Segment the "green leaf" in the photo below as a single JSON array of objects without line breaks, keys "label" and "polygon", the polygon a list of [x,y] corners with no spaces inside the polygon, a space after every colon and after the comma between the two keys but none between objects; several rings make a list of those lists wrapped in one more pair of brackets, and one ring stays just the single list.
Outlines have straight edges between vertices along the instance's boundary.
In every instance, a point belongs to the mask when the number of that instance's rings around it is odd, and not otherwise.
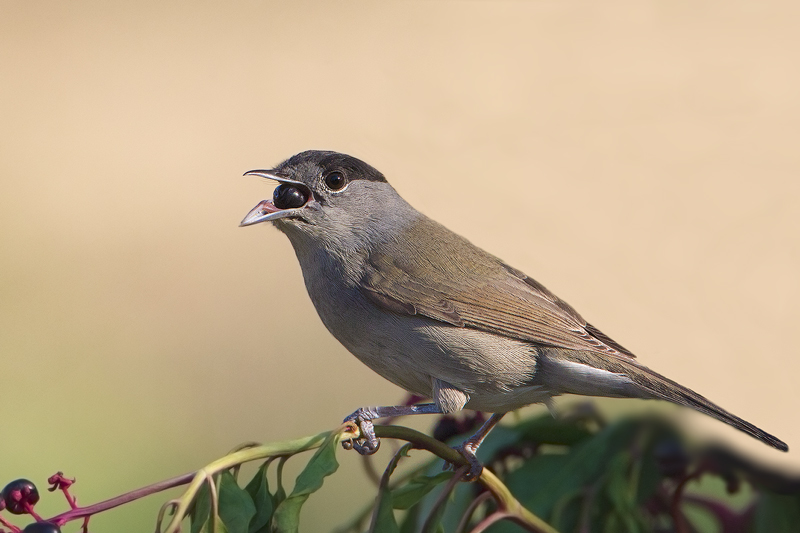
[{"label": "green leaf", "polygon": [[[511,427],[504,425],[497,425],[491,432],[486,439],[481,445],[476,454],[483,464],[492,460],[500,450],[519,443],[522,439],[522,435],[515,427]],[[464,439],[461,437],[457,439],[453,439],[452,445],[460,444]]]},{"label": "green leaf", "polygon": [[753,533],[784,533],[797,532],[800,521],[800,495],[782,495],[764,492],[760,496],[755,510],[754,525]]},{"label": "green leaf", "polygon": [[394,515],[393,510],[390,491],[386,491],[381,494],[379,492],[379,499],[377,503],[377,507],[372,521],[370,531],[378,533],[399,533],[400,530]]},{"label": "green leaf", "polygon": [[275,493],[273,497],[274,508],[277,508],[279,504],[286,499],[286,493],[285,489],[283,485],[283,472],[286,461],[288,462],[289,456],[285,456],[278,459],[277,474],[277,487]]},{"label": "green leaf", "polygon": [[622,529],[621,521],[619,516],[611,512],[608,516],[605,522],[603,533],[621,533]]},{"label": "green leaf", "polygon": [[192,504],[192,509],[190,515],[190,521],[191,525],[190,529],[190,533],[199,533],[208,520],[211,510],[210,492],[207,482],[204,482],[201,486]]},{"label": "green leaf", "polygon": [[215,523],[215,528],[214,533],[229,533],[229,532],[222,521],[221,518],[218,517]]},{"label": "green leaf", "polygon": [[610,502],[616,509],[622,513],[627,513],[631,511],[635,508],[634,502],[632,501],[628,483],[627,471],[630,463],[630,455],[627,451],[623,450],[612,457],[607,463],[605,468],[606,472],[606,481],[605,486]]},{"label": "green leaf", "polygon": [[469,505],[473,502],[477,495],[477,487],[472,483],[458,483],[454,489],[447,504],[445,512],[441,522],[445,531],[455,531]]},{"label": "green leaf", "polygon": [[[557,480],[563,471],[567,468],[570,461],[570,456],[565,454],[543,454],[531,457],[521,467],[507,475],[504,481],[514,496],[534,513],[539,514],[544,509],[550,509],[562,495],[575,492],[582,487],[582,483],[571,483],[569,489],[562,489],[557,493],[553,493],[549,485]],[[536,504],[536,508],[531,507]]]},{"label": "green leaf", "polygon": [[294,488],[289,496],[278,505],[273,516],[273,529],[282,533],[295,533],[299,531],[299,517],[301,508],[310,495],[322,487],[324,478],[332,474],[337,470],[339,465],[335,456],[339,441],[339,434],[332,434],[317,451],[303,470],[298,476]]},{"label": "green leaf", "polygon": [[420,525],[419,523],[419,519],[421,512],[421,505],[416,505],[408,510],[400,526],[400,533],[417,533]]},{"label": "green leaf", "polygon": [[584,500],[588,495],[584,488],[562,495],[554,504],[550,521],[552,525],[562,531],[574,531],[578,529],[578,522],[582,515]]},{"label": "green leaf", "polygon": [[406,457],[413,444],[409,443],[400,448],[394,455],[384,471],[380,481],[375,510],[369,531],[376,532],[399,533],[399,527],[394,516],[392,492],[388,488],[390,478],[397,466],[401,457]]},{"label": "green leaf", "polygon": [[453,472],[443,472],[434,476],[426,476],[415,478],[408,483],[393,490],[392,493],[393,504],[395,509],[409,509],[421,500],[427,494],[438,485],[448,480],[453,476]]},{"label": "green leaf", "polygon": [[401,457],[406,456],[412,444],[408,443],[402,447],[394,455],[384,471],[380,481],[378,494],[376,500],[376,505],[369,530],[370,533],[376,532],[399,533],[399,527],[396,521],[393,510],[393,501],[392,494],[388,487],[389,481]]},{"label": "green leaf", "polygon": [[636,500],[638,504],[643,504],[650,499],[661,485],[662,478],[662,474],[658,467],[656,460],[652,451],[652,446],[650,446],[640,459],[640,464],[638,474],[638,478]]},{"label": "green leaf", "polygon": [[581,420],[557,419],[548,414],[522,421],[514,429],[521,434],[522,440],[547,444],[571,446],[588,439],[593,435]]},{"label": "green leaf", "polygon": [[248,533],[268,533],[269,529],[269,523],[272,517],[274,509],[274,503],[269,490],[267,475],[269,463],[264,463],[258,470],[252,479],[244,489],[250,495],[255,507],[255,514],[251,520],[248,529]]},{"label": "green leaf", "polygon": [[604,485],[605,494],[610,503],[607,513],[616,515],[619,523],[616,530],[631,533],[637,533],[640,529],[637,519],[639,514],[633,492],[628,480],[628,472],[632,458],[630,453],[626,450],[622,450],[610,459],[606,466],[606,481]]},{"label": "green leaf", "polygon": [[534,513],[545,518],[549,517],[555,503],[562,496],[597,482],[602,475],[610,457],[629,443],[635,434],[636,426],[629,421],[623,421],[606,427],[598,433],[574,446],[565,455],[547,454],[534,456],[521,467],[507,476],[506,483],[514,495],[528,508]]},{"label": "green leaf", "polygon": [[[442,519],[449,500],[442,500],[440,505],[435,506],[429,513],[423,524],[422,533],[437,533],[441,531],[444,532],[444,527],[442,523]],[[441,502],[437,499],[436,504]],[[442,490],[446,490],[445,486]]]},{"label": "green leaf", "polygon": [[226,470],[221,475],[219,483],[219,510],[220,518],[224,525],[228,533],[248,533],[248,526],[252,517],[255,515],[256,511],[253,501],[247,491],[239,487],[231,472]]}]

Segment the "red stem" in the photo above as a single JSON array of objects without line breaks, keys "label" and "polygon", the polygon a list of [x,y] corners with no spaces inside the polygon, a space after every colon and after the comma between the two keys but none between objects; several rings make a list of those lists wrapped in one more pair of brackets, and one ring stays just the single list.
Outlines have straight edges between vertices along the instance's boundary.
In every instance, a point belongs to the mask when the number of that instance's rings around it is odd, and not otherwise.
[{"label": "red stem", "polygon": [[78,507],[75,499],[69,492],[69,488],[65,487],[61,489],[65,496],[71,508],[71,509],[75,509]]},{"label": "red stem", "polygon": [[688,533],[689,529],[689,524],[686,518],[681,511],[681,501],[684,490],[689,482],[699,478],[702,474],[702,470],[699,468],[694,472],[687,475],[679,481],[672,496],[670,504],[670,514],[672,515],[674,528],[679,533]]},{"label": "red stem", "polygon": [[32,505],[31,505],[27,502],[22,502],[24,508],[26,513],[31,515],[32,516],[39,522],[43,521],[43,520],[35,511]]},{"label": "red stem", "polygon": [[16,526],[6,521],[4,517],[0,516],[0,523],[4,526],[10,529],[12,533],[20,533],[21,529]]},{"label": "red stem", "polygon": [[487,529],[491,525],[499,521],[512,516],[509,512],[498,510],[488,516],[472,529],[470,533],[481,533]]},{"label": "red stem", "polygon": [[88,517],[93,515],[147,496],[172,488],[190,483],[197,473],[192,472],[183,475],[149,485],[87,507],[77,507],[71,510],[53,517],[48,521],[60,526],[72,520]]},{"label": "red stem", "polygon": [[753,508],[752,504],[742,512],[738,513],[727,507],[722,503],[712,499],[697,495],[684,495],[683,500],[688,503],[692,503],[703,507],[715,515],[722,527],[722,531],[728,533],[743,533],[748,530],[751,522],[749,515],[753,512]]}]

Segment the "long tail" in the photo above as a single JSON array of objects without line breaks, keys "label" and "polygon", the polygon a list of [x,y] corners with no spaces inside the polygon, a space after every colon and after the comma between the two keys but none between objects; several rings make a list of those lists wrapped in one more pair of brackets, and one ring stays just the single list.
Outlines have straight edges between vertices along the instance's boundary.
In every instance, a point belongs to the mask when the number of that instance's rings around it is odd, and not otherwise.
[{"label": "long tail", "polygon": [[789,451],[786,443],[746,421],[728,412],[697,393],[643,366],[635,365],[636,371],[626,373],[638,387],[651,394],[654,398],[668,401],[673,403],[692,408],[698,411],[728,424],[781,451]]}]

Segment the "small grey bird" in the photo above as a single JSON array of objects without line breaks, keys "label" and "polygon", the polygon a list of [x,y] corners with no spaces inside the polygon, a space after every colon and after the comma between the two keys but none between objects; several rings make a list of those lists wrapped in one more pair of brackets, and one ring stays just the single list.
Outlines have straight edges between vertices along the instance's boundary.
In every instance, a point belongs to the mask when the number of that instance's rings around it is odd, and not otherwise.
[{"label": "small grey bird", "polygon": [[363,454],[375,453],[379,444],[371,421],[376,418],[425,413],[452,413],[465,408],[494,413],[482,428],[459,448],[471,465],[468,477],[477,477],[482,468],[475,456],[477,447],[506,412],[566,393],[593,396],[659,399],[690,407],[735,427],[781,451],[789,450],[784,442],[714,404],[702,396],[638,363],[632,353],[589,323],[570,306],[533,279],[415,210],[397,193],[378,170],[353,157],[331,151],[308,151],[295,155],[272,170],[253,170],[245,173],[278,181],[272,200],[261,201],[241,222],[241,227],[269,221],[289,237],[299,261],[310,297],[325,326],[347,349],[378,374],[410,392],[433,399],[432,403],[410,406],[364,407],[345,418],[359,425],[360,438],[342,444]]}]

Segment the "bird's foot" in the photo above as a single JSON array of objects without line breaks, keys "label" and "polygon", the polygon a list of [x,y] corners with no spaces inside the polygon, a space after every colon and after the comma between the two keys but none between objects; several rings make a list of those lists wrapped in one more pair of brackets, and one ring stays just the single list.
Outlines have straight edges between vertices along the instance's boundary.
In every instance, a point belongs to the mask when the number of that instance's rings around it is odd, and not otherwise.
[{"label": "bird's foot", "polygon": [[[454,447],[466,460],[469,466],[469,470],[464,473],[462,480],[466,482],[473,482],[480,476],[484,468],[476,456],[477,445],[469,440],[467,440],[459,446]],[[445,469],[450,469],[457,470],[454,464],[449,463],[445,463]]]},{"label": "bird's foot", "polygon": [[360,437],[353,439],[342,440],[342,447],[347,450],[354,449],[361,455],[371,455],[377,452],[380,446],[380,441],[375,434],[374,427],[372,420],[378,417],[367,408],[360,408],[344,420],[345,423],[350,422],[354,423],[358,428],[360,433]]}]

